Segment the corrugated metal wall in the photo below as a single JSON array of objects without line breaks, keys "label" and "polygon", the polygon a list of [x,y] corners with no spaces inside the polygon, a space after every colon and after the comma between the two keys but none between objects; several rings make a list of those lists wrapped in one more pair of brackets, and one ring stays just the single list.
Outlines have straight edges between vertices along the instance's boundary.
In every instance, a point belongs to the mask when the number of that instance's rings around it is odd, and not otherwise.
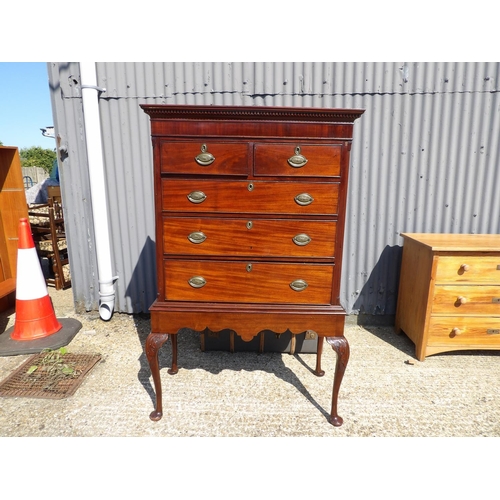
[{"label": "corrugated metal wall", "polygon": [[[117,282],[116,311],[128,313],[146,311],[155,298],[155,278],[152,161],[149,120],[139,107],[141,103],[248,105],[363,108],[367,110],[355,124],[346,225],[341,300],[348,313],[395,314],[403,232],[500,233],[500,185],[500,130],[500,63],[204,63],[97,63],[98,84],[107,90],[99,95],[114,265],[119,278]],[[97,280],[78,63],[48,63],[56,134],[60,139],[61,154],[60,163],[61,179],[67,222],[76,310],[96,309],[98,298]]]}]

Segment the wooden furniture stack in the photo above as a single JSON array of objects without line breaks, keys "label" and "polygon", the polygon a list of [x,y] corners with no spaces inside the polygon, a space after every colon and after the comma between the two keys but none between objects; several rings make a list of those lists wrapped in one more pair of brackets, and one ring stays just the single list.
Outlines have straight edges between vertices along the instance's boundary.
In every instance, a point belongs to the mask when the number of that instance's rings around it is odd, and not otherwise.
[{"label": "wooden furniture stack", "polygon": [[248,342],[263,330],[298,333],[313,332],[319,336],[315,374],[323,375],[320,364],[324,337],[337,354],[330,421],[335,427],[343,424],[337,410],[338,392],[349,357],[349,345],[343,334],[345,313],[339,302],[339,295],[348,175],[353,124],[364,110],[304,108],[156,105],[141,105],[150,118],[153,150],[156,222],[157,299],[151,307],[151,332],[145,345],[156,391],[156,407],[149,417],[156,421],[162,417],[162,391],[158,363],[158,350],[170,336],[172,344],[172,374],[177,372],[177,333],[182,327],[197,331],[231,329]]},{"label": "wooden furniture stack", "polygon": [[426,356],[447,351],[485,349],[500,349],[500,235],[462,234],[430,234],[404,233],[403,253],[395,328],[398,333],[402,331],[415,343],[417,360],[423,361]]},{"label": "wooden furniture stack", "polygon": [[49,264],[49,267],[52,272],[52,276],[46,276],[46,284],[53,286],[58,290],[62,290],[71,286],[71,279],[65,267],[69,264],[69,260],[61,196],[60,193],[60,187],[53,186],[48,188],[48,202],[44,204],[32,205],[29,211],[31,228],[35,245],[40,259],[46,258]]},{"label": "wooden furniture stack", "polygon": [[16,276],[19,219],[28,217],[26,199],[18,148],[5,146],[0,146],[0,311],[13,306],[15,302]]}]

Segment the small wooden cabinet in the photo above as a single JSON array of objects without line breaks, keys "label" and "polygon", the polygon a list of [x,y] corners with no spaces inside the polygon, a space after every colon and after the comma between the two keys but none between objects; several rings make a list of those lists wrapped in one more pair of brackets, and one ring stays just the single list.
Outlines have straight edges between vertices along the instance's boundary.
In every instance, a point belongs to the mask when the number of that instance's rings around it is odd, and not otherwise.
[{"label": "small wooden cabinet", "polygon": [[264,330],[297,334],[314,331],[318,336],[316,375],[323,375],[320,364],[324,337],[337,353],[330,422],[337,426],[343,423],[337,412],[337,396],[349,355],[349,346],[343,334],[345,313],[339,302],[339,296],[349,161],[354,122],[364,110],[212,106],[142,105],[143,110],[150,116],[154,166],[157,277],[158,297],[150,309],[152,330],[146,342],[146,352],[156,389],[156,407],[149,417],[158,421],[162,416],[162,395],[158,364],[158,350],[170,336],[172,344],[172,366],[168,373],[177,373],[177,333],[182,327],[198,331],[231,329],[248,342]]},{"label": "small wooden cabinet", "polygon": [[500,235],[444,234],[401,234],[404,239],[401,273],[395,327],[398,333],[402,331],[415,343],[417,360],[423,361],[426,356],[447,351],[485,349],[500,349]]}]

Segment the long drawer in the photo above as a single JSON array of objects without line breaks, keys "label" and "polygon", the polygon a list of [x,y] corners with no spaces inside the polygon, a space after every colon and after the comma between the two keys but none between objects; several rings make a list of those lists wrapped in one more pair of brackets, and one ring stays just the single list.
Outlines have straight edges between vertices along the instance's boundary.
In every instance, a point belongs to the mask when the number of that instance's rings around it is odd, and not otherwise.
[{"label": "long drawer", "polygon": [[203,179],[194,180],[182,179],[168,179],[162,179],[162,210],[170,212],[206,213],[210,212],[227,213],[238,213],[312,215],[336,215],[338,210],[339,183],[307,182],[245,181],[238,181],[222,180],[218,181]]},{"label": "long drawer", "polygon": [[473,315],[500,316],[500,285],[494,286],[470,285],[437,285],[434,290],[434,294],[432,308],[432,314],[455,315]]},{"label": "long drawer", "polygon": [[164,217],[163,222],[163,246],[165,254],[207,255],[297,257],[331,258],[334,256],[336,227],[336,221],[325,221],[269,219],[240,219],[194,218],[190,217],[174,218]]},{"label": "long drawer", "polygon": [[438,265],[435,279],[437,283],[469,283],[500,284],[500,252],[497,257],[490,254],[486,256],[477,255],[471,256],[438,256]]},{"label": "long drawer", "polygon": [[305,176],[326,177],[340,176],[341,145],[306,145],[298,143],[296,144],[288,143],[290,144],[255,144],[255,175]]},{"label": "long drawer", "polygon": [[330,304],[334,271],[334,265],[314,264],[286,264],[254,262],[200,261],[166,260],[164,264],[166,291],[166,300],[176,301],[233,302],[283,304]]},{"label": "long drawer", "polygon": [[496,317],[476,317],[454,316],[439,316],[430,318],[428,345],[445,343],[463,345],[464,347],[476,345],[485,345],[500,346],[500,318]]}]

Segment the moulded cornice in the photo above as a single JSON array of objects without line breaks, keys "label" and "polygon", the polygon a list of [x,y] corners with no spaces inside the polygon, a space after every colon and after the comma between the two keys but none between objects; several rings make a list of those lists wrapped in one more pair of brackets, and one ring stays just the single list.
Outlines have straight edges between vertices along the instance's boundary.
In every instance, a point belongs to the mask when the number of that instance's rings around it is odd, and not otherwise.
[{"label": "moulded cornice", "polygon": [[199,105],[162,105],[144,104],[139,106],[153,119],[207,119],[244,121],[242,120],[283,121],[325,122],[338,123],[352,123],[363,114],[365,110],[361,109],[317,108],[283,107],[243,106],[239,107]]}]

